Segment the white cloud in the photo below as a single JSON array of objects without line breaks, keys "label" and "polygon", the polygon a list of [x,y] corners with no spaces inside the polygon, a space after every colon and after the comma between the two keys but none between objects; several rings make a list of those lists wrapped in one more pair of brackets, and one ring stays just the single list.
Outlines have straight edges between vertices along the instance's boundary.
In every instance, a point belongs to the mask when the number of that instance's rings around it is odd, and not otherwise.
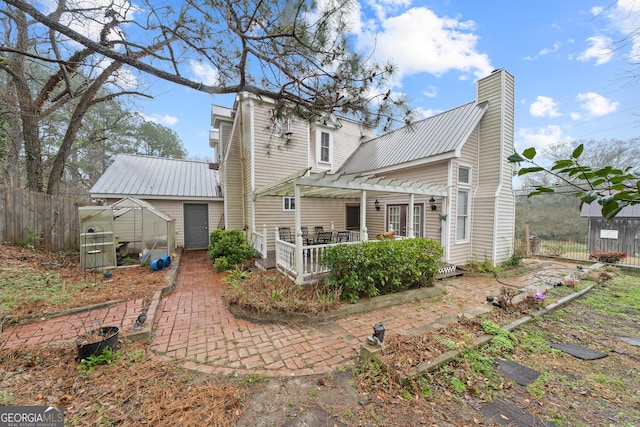
[{"label": "white cloud", "polygon": [[438,94],[437,87],[433,86],[434,85],[429,85],[423,93],[424,96],[430,98],[435,98],[437,95]]},{"label": "white cloud", "polygon": [[603,96],[593,92],[589,92],[585,93],[578,93],[577,100],[581,102],[581,107],[589,113],[590,115],[599,117],[615,112],[620,102],[613,102],[604,97]]},{"label": "white cloud", "polygon": [[640,4],[635,0],[618,0],[614,6],[603,11],[607,13],[607,17],[613,30],[623,35],[624,43],[630,43],[631,46],[630,51],[627,55],[628,60],[634,63],[640,62],[640,38],[637,37],[637,31],[640,20]]},{"label": "white cloud", "polygon": [[142,113],[139,114],[147,121],[161,124],[167,126],[172,126],[176,124],[179,120],[177,117],[168,115],[153,114],[149,115]]},{"label": "white cloud", "polygon": [[372,52],[378,61],[390,61],[398,65],[398,74],[396,82],[400,82],[405,75],[427,72],[439,76],[449,71],[456,70],[469,74],[476,78],[487,76],[493,69],[487,54],[481,53],[477,50],[478,36],[472,33],[476,24],[472,21],[464,21],[457,17],[453,18],[437,16],[433,11],[423,7],[410,9],[398,15],[389,17],[383,21],[374,21],[362,26],[365,30],[358,35],[358,45],[361,50]]},{"label": "white cloud", "polygon": [[585,62],[595,58],[596,65],[601,65],[607,63],[612,59],[614,52],[612,48],[612,41],[609,37],[603,36],[592,36],[586,40],[591,43],[591,47],[586,50],[576,58],[579,60]]},{"label": "white cloud", "polygon": [[191,60],[190,65],[191,70],[198,80],[207,85],[215,85],[218,83],[219,75],[218,71],[209,64],[201,61]]},{"label": "white cloud", "polygon": [[515,147],[517,152],[522,152],[525,148],[534,147],[539,152],[541,152],[551,145],[566,141],[570,141],[573,139],[570,136],[564,135],[561,126],[551,125],[544,128],[536,129],[523,128],[519,130],[516,139]]},{"label": "white cloud", "polygon": [[555,52],[556,52],[562,47],[562,43],[560,42],[555,42],[552,47],[553,48],[546,48],[541,50],[538,54],[542,56]]},{"label": "white cloud", "polygon": [[582,117],[581,113],[573,112],[569,114],[572,120],[580,120]]},{"label": "white cloud", "polygon": [[552,98],[544,96],[538,96],[536,101],[530,105],[529,112],[534,117],[557,117],[561,115],[557,109],[557,104]]},{"label": "white cloud", "polygon": [[419,107],[414,109],[415,116],[417,117],[417,120],[421,120],[426,118],[431,117],[442,112],[444,110],[436,109],[427,109]]}]

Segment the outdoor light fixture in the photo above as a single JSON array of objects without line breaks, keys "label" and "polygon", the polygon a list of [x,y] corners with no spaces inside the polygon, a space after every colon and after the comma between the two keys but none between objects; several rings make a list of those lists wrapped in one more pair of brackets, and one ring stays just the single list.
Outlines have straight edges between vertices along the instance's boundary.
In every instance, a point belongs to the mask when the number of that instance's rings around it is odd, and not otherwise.
[{"label": "outdoor light fixture", "polygon": [[379,211],[380,209],[380,204],[378,200],[376,199],[374,203],[376,211]]},{"label": "outdoor light fixture", "polygon": [[293,133],[294,132],[288,131],[284,133],[284,135],[287,141],[290,141],[292,137]]},{"label": "outdoor light fixture", "polygon": [[382,344],[384,339],[385,329],[382,323],[380,322],[375,324],[373,328],[374,332],[373,333],[373,337],[377,339],[380,344]]},{"label": "outdoor light fixture", "polygon": [[437,210],[437,206],[435,202],[436,202],[433,196],[429,199],[429,203],[432,211],[436,211]]}]

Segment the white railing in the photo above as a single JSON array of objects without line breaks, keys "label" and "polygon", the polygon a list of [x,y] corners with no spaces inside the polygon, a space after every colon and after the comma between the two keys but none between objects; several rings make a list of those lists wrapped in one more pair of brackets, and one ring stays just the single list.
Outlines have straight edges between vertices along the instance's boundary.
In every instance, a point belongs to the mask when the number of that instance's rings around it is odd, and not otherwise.
[{"label": "white railing", "polygon": [[255,229],[251,233],[251,240],[253,248],[261,255],[262,259],[267,259],[267,230],[266,225],[263,225],[263,234],[257,233]]},{"label": "white railing", "polygon": [[276,265],[277,270],[295,280],[297,276],[297,270],[295,264],[295,252],[296,248],[294,244],[282,240],[281,241],[277,235],[275,241]]}]

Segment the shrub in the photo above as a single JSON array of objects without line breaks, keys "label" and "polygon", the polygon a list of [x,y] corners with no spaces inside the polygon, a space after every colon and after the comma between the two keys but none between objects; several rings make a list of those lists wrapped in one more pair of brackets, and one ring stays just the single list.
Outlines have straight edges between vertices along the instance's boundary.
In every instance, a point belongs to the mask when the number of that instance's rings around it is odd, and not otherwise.
[{"label": "shrub", "polygon": [[353,302],[363,296],[371,297],[401,291],[406,289],[433,285],[440,266],[440,260],[443,254],[443,249],[441,245],[433,240],[422,238],[413,239],[372,241],[348,245],[340,245],[326,249],[322,256],[322,262],[330,269],[329,286],[341,290],[343,299],[347,299]]},{"label": "shrub", "polygon": [[225,271],[231,266],[239,264],[255,257],[255,251],[248,242],[242,230],[227,230],[217,229],[210,233],[209,250],[209,256],[214,262],[216,267],[216,271]]},{"label": "shrub", "polygon": [[601,262],[614,263],[618,262],[623,259],[624,259],[628,256],[625,252],[613,251],[594,250],[590,253],[589,258],[591,260],[596,260]]}]

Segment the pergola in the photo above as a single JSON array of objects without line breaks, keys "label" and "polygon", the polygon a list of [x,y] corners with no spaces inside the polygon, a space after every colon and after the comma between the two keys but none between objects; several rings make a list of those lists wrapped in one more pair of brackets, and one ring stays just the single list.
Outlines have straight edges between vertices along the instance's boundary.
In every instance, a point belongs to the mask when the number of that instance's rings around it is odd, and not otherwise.
[{"label": "pergola", "polygon": [[[413,212],[415,195],[438,196],[443,198],[442,213],[446,214],[448,207],[448,186],[400,179],[380,177],[373,175],[350,174],[340,173],[331,174],[326,171],[320,173],[308,174],[310,168],[305,168],[264,187],[254,191],[254,198],[265,196],[283,196],[294,197],[295,208],[295,228],[296,232],[295,247],[295,272],[302,272],[303,254],[303,247],[300,232],[302,223],[300,206],[302,197],[333,198],[355,198],[360,197],[360,241],[368,240],[366,221],[366,208],[367,192],[378,193],[407,194],[409,199],[409,212]],[[413,237],[413,215],[408,215],[407,229],[410,237]],[[296,281],[301,284],[303,280],[302,274],[296,273]]]}]

